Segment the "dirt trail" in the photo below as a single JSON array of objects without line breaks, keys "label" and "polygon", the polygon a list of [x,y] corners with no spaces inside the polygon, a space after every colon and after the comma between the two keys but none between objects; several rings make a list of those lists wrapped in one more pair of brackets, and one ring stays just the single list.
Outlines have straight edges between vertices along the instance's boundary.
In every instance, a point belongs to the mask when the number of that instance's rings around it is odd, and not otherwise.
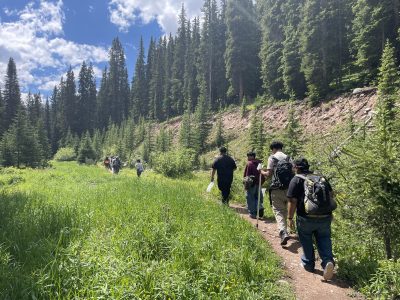
[{"label": "dirt trail", "polygon": [[[302,251],[300,243],[294,236],[289,240],[288,244],[284,249],[280,244],[280,239],[278,235],[278,230],[274,219],[268,218],[259,221],[259,230],[262,235],[270,244],[276,253],[282,258],[288,278],[295,291],[296,299],[303,300],[320,300],[364,299],[361,295],[353,290],[344,282],[334,277],[332,281],[328,282],[324,282],[322,276],[323,271],[320,265],[320,261],[316,261],[316,273],[310,273],[305,271],[300,264],[300,258]],[[256,226],[256,220],[249,218],[247,210],[245,206],[234,204],[230,204],[231,208],[238,212],[241,217]]]}]

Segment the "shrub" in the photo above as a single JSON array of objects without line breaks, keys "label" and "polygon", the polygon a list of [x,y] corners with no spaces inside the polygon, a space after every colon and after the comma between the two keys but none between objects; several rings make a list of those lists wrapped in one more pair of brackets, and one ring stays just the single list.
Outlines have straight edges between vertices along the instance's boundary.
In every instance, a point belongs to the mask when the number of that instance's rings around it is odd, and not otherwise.
[{"label": "shrub", "polygon": [[370,281],[370,284],[363,289],[363,292],[372,298],[377,299],[399,299],[400,295],[400,262],[396,262],[392,260],[381,261],[379,267],[377,271]]},{"label": "shrub", "polygon": [[74,161],[76,156],[74,149],[69,147],[65,147],[67,148],[60,148],[55,155],[54,158],[57,161]]},{"label": "shrub", "polygon": [[153,160],[153,169],[157,172],[162,174],[168,177],[175,177],[173,178],[184,176],[190,174],[195,164],[195,152],[190,149],[177,149],[169,152],[161,153],[154,155]]}]

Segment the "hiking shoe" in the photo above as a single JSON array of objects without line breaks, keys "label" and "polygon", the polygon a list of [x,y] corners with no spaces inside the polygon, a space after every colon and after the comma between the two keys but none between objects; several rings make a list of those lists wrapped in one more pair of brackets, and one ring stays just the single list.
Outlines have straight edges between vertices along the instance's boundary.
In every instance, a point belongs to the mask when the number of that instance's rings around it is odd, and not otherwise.
[{"label": "hiking shoe", "polygon": [[251,215],[248,216],[252,219],[257,219],[257,216],[249,214]]},{"label": "hiking shoe", "polygon": [[325,267],[323,272],[323,276],[324,280],[331,280],[333,276],[334,265],[333,262],[328,262]]},{"label": "hiking shoe", "polygon": [[282,246],[286,245],[288,241],[290,238],[290,237],[287,233],[286,231],[282,231],[280,232],[281,244]]}]

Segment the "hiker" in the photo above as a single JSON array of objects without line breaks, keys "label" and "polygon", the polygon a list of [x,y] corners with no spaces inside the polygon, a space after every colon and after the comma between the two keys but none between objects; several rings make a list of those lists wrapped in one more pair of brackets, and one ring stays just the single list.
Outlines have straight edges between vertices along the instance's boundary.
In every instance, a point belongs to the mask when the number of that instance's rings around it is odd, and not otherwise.
[{"label": "hiker", "polygon": [[[250,218],[256,219],[257,217],[258,198],[259,194],[260,172],[257,168],[263,161],[256,159],[256,152],[250,151],[247,155],[248,162],[247,163],[244,172],[244,181],[246,193],[247,206]],[[260,197],[259,216],[261,219],[264,215],[263,200],[263,195],[264,194],[260,193]],[[265,178],[261,175],[261,184],[264,184]]]},{"label": "hiker", "polygon": [[110,160],[108,156],[106,156],[103,162],[104,165],[107,170],[110,170]]},{"label": "hiker", "polygon": [[268,159],[267,171],[261,171],[264,176],[268,177],[272,177],[270,188],[269,190],[270,202],[276,219],[282,246],[286,245],[290,237],[287,230],[287,196],[286,198],[287,191],[290,181],[293,177],[293,172],[290,158],[282,151],[284,146],[282,142],[278,141],[273,141],[270,146],[272,154]]},{"label": "hiker", "polygon": [[230,191],[233,180],[233,173],[237,168],[235,161],[228,155],[226,147],[222,147],[218,150],[220,151],[220,156],[216,158],[212,165],[211,182],[214,182],[215,173],[217,172],[218,187],[221,192],[222,196],[222,203],[229,206],[229,199]]},{"label": "hiker", "polygon": [[333,197],[333,192],[329,183],[324,177],[315,175],[310,171],[308,162],[304,157],[294,161],[294,167],[296,175],[291,181],[287,193],[289,200],[289,207],[288,220],[291,228],[295,228],[293,218],[296,211],[296,222],[299,239],[303,249],[303,255],[301,259],[302,265],[306,271],[313,272],[315,267],[315,257],[313,241],[314,236],[319,254],[322,261],[321,265],[323,269],[323,279],[330,280],[333,276],[334,264],[332,249],[331,232],[332,212],[336,207]]},{"label": "hiker", "polygon": [[113,157],[111,159],[111,163],[112,173],[114,174],[118,174],[120,170],[121,166],[121,162],[118,156]]},{"label": "hiker", "polygon": [[145,171],[144,170],[143,164],[142,164],[140,159],[137,159],[136,164],[135,162],[135,166],[137,173],[138,178],[140,178],[141,174]]}]

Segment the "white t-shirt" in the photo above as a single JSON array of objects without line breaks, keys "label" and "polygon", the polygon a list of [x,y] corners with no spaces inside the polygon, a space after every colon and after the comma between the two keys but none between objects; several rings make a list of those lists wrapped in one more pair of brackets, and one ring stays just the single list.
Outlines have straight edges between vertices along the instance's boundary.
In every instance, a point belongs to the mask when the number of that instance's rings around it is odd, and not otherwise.
[{"label": "white t-shirt", "polygon": [[272,158],[276,158],[278,161],[283,160],[287,158],[287,155],[280,151],[279,151],[269,157],[268,160],[267,170],[274,170],[274,169],[276,166],[277,161]]}]

